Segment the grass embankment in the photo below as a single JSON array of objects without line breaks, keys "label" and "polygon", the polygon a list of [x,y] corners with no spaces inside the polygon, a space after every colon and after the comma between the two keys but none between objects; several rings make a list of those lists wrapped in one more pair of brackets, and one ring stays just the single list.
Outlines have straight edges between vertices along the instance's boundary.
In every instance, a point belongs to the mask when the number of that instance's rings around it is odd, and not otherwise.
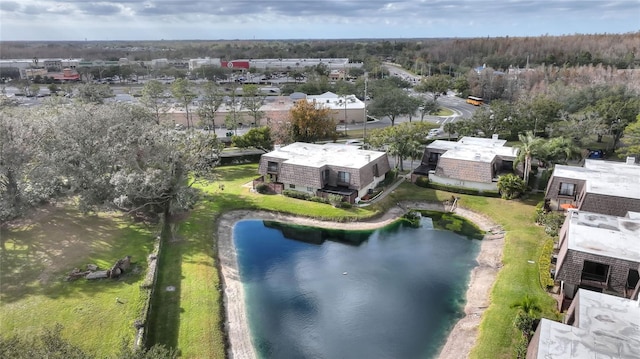
[{"label": "grass embankment", "polygon": [[[236,209],[263,209],[341,221],[375,216],[404,200],[443,201],[451,197],[451,193],[421,188],[408,183],[400,186],[384,200],[370,207],[347,210],[333,208],[327,205],[274,195],[261,195],[250,192],[246,184],[256,177],[257,166],[253,164],[216,169],[220,175],[219,181],[202,188],[206,196],[191,216],[182,224],[178,241],[167,243],[163,249],[157,295],[154,306],[159,309],[151,326],[150,343],[161,343],[179,348],[184,358],[224,358],[224,338],[222,328],[222,302],[216,261],[215,222],[221,213]],[[460,195],[460,205],[485,214],[508,231],[504,253],[504,265],[492,294],[492,306],[487,310],[482,323],[479,343],[473,353],[473,358],[511,358],[517,333],[512,324],[516,311],[510,307],[526,294],[538,298],[545,310],[545,315],[552,316],[554,303],[540,287],[537,264],[529,264],[528,260],[537,261],[544,237],[543,230],[533,224],[534,207],[537,201],[507,201],[499,199]],[[175,293],[161,290],[167,286],[176,286]]]},{"label": "grass embankment", "polygon": [[[134,337],[133,321],[140,316],[145,294],[140,289],[147,266],[147,256],[153,249],[153,232],[142,224],[133,224],[112,214],[100,214],[96,216],[86,216],[69,206],[46,206],[35,211],[32,218],[23,220],[9,230],[4,229],[0,234],[4,246],[0,251],[0,334],[7,335],[36,336],[45,327],[52,327],[57,323],[63,324],[62,336],[97,358],[103,358],[116,354],[124,341],[131,343]],[[127,255],[132,255],[133,270],[117,280],[88,281],[84,279],[69,282],[64,280],[67,274],[74,268],[85,269],[87,264],[97,264],[102,270],[111,267],[115,261]]]}]

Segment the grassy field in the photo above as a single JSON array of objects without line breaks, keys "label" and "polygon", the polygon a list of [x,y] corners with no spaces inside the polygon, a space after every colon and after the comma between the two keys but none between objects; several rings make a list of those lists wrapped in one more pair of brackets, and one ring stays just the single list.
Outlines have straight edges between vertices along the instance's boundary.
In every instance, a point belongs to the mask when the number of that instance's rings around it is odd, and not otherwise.
[{"label": "grassy field", "polygon": [[[51,206],[38,209],[27,219],[9,229],[4,229],[0,234],[4,245],[0,252],[0,333],[32,336],[40,332],[43,327],[53,327],[57,322],[65,326],[61,334],[73,343],[96,357],[106,357],[117,353],[124,341],[131,343],[134,337],[133,322],[140,314],[145,294],[139,289],[147,267],[147,256],[152,250],[154,236],[151,229],[109,214],[86,216],[68,206]],[[132,255],[133,270],[117,280],[88,281],[83,279],[69,282],[64,280],[68,272],[77,267],[83,270],[88,263],[96,264],[103,269],[107,269],[117,260],[127,255]]]},{"label": "grassy field", "polygon": [[[190,218],[181,225],[180,239],[165,246],[162,259],[167,261],[162,266],[159,282],[159,289],[171,285],[179,288],[174,292],[159,291],[154,305],[161,309],[152,323],[151,343],[161,343],[179,348],[184,358],[224,358],[224,339],[222,329],[222,312],[220,286],[215,259],[215,221],[221,212],[244,208],[258,208],[334,220],[372,217],[385,211],[399,201],[406,200],[443,201],[451,197],[451,193],[420,188],[408,183],[400,186],[383,201],[370,207],[347,210],[335,209],[327,205],[293,199],[275,195],[261,195],[251,192],[246,184],[256,177],[256,164],[219,168],[220,178],[216,183],[202,188],[205,195],[204,200]],[[481,326],[480,343],[473,352],[473,358],[512,358],[515,333],[512,323],[516,311],[510,307],[526,294],[537,298],[545,309],[544,316],[553,317],[554,301],[540,288],[537,264],[530,264],[528,260],[537,261],[544,238],[543,230],[533,224],[534,207],[540,198],[535,198],[525,201],[507,201],[499,199],[461,195],[460,205],[485,214],[508,230],[504,253],[504,265],[492,294],[492,306],[487,310]]]}]

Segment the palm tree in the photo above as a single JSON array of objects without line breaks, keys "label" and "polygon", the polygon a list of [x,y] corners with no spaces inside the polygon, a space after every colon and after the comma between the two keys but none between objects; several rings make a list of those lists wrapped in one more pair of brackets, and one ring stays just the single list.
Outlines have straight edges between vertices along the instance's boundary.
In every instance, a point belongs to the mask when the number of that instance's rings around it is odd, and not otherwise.
[{"label": "palm tree", "polygon": [[579,147],[575,145],[573,141],[564,137],[556,137],[547,141],[544,145],[545,151],[546,156],[545,161],[549,163],[556,163],[567,164],[568,160],[579,158],[581,152]]},{"label": "palm tree", "polygon": [[538,302],[537,298],[529,296],[529,294],[525,294],[525,296],[518,302],[512,304],[511,308],[518,308],[522,312],[532,317],[537,317],[542,310],[542,309]]},{"label": "palm tree", "polygon": [[526,183],[528,183],[529,175],[531,171],[531,164],[533,156],[541,156],[543,152],[544,139],[534,136],[531,131],[528,131],[524,135],[519,133],[518,137],[521,143],[519,146],[515,146],[519,149],[518,155],[513,165],[515,169],[519,163],[524,163],[524,169],[523,178]]}]

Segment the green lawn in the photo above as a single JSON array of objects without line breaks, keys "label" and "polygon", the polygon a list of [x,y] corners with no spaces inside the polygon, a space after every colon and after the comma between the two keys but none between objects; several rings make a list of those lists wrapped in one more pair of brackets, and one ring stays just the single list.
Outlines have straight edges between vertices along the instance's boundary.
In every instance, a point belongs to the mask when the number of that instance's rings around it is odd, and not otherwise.
[{"label": "green lawn", "polygon": [[[133,321],[139,317],[146,294],[140,288],[147,266],[147,256],[153,248],[153,235],[150,229],[109,214],[86,216],[67,206],[46,206],[36,211],[31,219],[10,230],[4,229],[0,234],[4,243],[0,253],[0,333],[32,336],[39,333],[43,327],[53,327],[57,322],[64,326],[62,335],[76,345],[98,357],[106,357],[118,352],[123,341],[131,343],[134,337]],[[68,272],[77,267],[83,269],[90,263],[96,264],[103,269],[108,269],[116,260],[131,254],[134,270],[117,280],[105,280],[89,281],[83,279],[69,282],[64,280]],[[122,303],[115,302],[118,297]]]},{"label": "green lawn", "polygon": [[[63,335],[82,348],[99,356],[111,355],[119,349],[120,343],[133,337],[132,322],[139,315],[144,295],[139,289],[146,266],[146,255],[152,251],[155,228],[150,229],[109,215],[85,216],[70,208],[46,208],[32,222],[1,234],[5,244],[0,256],[0,318],[0,333],[32,334],[57,322],[64,324]],[[223,311],[216,252],[216,221],[221,213],[235,209],[263,209],[341,221],[371,217],[382,213],[402,200],[442,201],[451,197],[451,193],[421,188],[408,183],[403,184],[378,203],[367,208],[336,209],[328,205],[298,200],[278,195],[262,195],[251,192],[248,183],[256,177],[257,164],[217,168],[219,179],[213,183],[201,186],[203,197],[198,206],[180,226],[177,237],[173,240],[164,237],[152,314],[149,324],[148,344],[167,344],[179,349],[183,358],[225,358],[225,341],[222,326]],[[508,230],[504,252],[504,264],[492,293],[492,303],[481,322],[479,343],[472,352],[472,358],[512,358],[515,334],[512,323],[516,311],[510,307],[527,293],[537,298],[545,309],[545,316],[554,317],[554,302],[539,286],[537,264],[529,264],[529,260],[537,261],[545,236],[542,229],[533,224],[534,207],[539,198],[523,201],[506,201],[501,199],[459,195],[461,206],[484,213]],[[62,280],[71,269],[93,263],[105,268],[124,255],[132,255],[135,263],[142,271],[117,281],[106,280],[93,282],[83,281],[67,282]],[[121,298],[126,304],[116,304],[115,297]],[[167,286],[173,286],[175,291],[166,291]]]}]

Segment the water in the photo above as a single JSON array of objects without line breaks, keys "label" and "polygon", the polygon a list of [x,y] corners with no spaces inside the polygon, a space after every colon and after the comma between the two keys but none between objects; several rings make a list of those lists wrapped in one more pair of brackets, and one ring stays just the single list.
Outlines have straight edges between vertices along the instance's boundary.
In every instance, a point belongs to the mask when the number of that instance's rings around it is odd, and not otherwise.
[{"label": "water", "polygon": [[434,230],[429,219],[423,219],[421,228],[412,228],[399,224],[373,232],[340,232],[285,226],[277,223],[254,220],[239,221],[234,228],[234,237],[242,281],[245,289],[248,314],[254,345],[261,358],[391,358],[395,359],[430,358],[436,356],[455,322],[462,317],[469,272],[475,265],[480,243],[447,231]]}]

